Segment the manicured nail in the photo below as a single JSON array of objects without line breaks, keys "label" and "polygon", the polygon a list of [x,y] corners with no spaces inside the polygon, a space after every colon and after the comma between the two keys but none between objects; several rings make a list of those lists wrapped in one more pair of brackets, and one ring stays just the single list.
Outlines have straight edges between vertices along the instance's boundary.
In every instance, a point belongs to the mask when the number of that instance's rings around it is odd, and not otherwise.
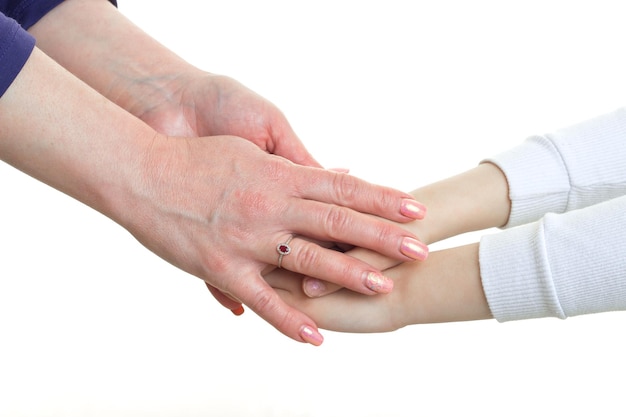
[{"label": "manicured nail", "polygon": [[370,272],[366,274],[364,282],[366,287],[373,291],[377,293],[385,294],[390,292],[393,288],[393,281],[390,279],[380,274],[374,272]]},{"label": "manicured nail", "polygon": [[403,254],[413,259],[418,260],[425,260],[428,255],[428,247],[423,243],[413,238],[409,237],[405,237],[402,242],[400,250]]},{"label": "manicured nail", "polygon": [[309,326],[305,325],[300,329],[300,335],[302,339],[306,342],[311,344],[315,346],[320,346],[323,342],[323,336],[316,330]]},{"label": "manicured nail", "polygon": [[323,281],[313,278],[304,278],[303,289],[306,295],[312,298],[318,297],[326,292],[326,285]]},{"label": "manicured nail", "polygon": [[405,216],[414,219],[424,219],[426,212],[426,208],[423,204],[411,199],[407,198],[402,201],[400,212]]},{"label": "manicured nail", "polygon": [[231,309],[231,311],[234,315],[239,316],[243,314],[245,310],[244,309],[242,305],[239,306],[233,309]]}]

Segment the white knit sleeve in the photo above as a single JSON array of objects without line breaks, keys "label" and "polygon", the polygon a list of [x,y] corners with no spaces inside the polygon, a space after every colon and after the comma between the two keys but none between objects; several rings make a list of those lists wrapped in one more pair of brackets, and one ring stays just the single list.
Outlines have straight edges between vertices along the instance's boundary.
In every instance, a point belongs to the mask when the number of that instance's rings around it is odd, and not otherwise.
[{"label": "white knit sleeve", "polygon": [[507,230],[482,237],[480,247],[480,264],[483,286],[494,317],[500,321],[549,316],[564,318],[568,316],[604,311],[626,309],[626,109],[620,110],[547,135],[532,137],[518,147],[488,160],[501,168],[507,178],[512,206]]},{"label": "white knit sleeve", "polygon": [[509,185],[509,194],[512,204],[509,221],[505,228],[538,220],[546,213],[561,213],[571,210],[585,207],[626,194],[626,109],[620,109],[616,111],[550,134],[530,137],[521,145],[485,161],[498,165],[505,174]]},{"label": "white knit sleeve", "polygon": [[481,239],[479,255],[481,278],[490,309],[497,321],[504,321],[543,317],[556,317],[563,318],[576,315],[619,310],[626,310],[626,196],[562,214],[548,214],[539,221],[486,236]]}]

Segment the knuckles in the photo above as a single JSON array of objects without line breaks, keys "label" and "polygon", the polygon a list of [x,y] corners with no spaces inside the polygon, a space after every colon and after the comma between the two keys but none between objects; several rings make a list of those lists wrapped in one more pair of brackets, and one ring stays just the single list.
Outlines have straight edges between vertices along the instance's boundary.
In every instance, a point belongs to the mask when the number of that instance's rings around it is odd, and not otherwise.
[{"label": "knuckles", "polygon": [[298,248],[295,254],[295,265],[292,269],[296,271],[310,271],[317,270],[319,267],[320,258],[319,257],[319,250],[315,244],[302,242]]},{"label": "knuckles", "polygon": [[350,206],[360,199],[365,191],[362,186],[362,182],[355,177],[341,173],[334,173],[334,177],[332,183],[332,190],[336,201],[340,204]]},{"label": "knuckles", "polygon": [[334,205],[328,205],[322,215],[321,222],[327,235],[331,239],[341,240],[341,238],[352,231],[351,226],[354,224],[353,217],[356,213],[347,208]]}]

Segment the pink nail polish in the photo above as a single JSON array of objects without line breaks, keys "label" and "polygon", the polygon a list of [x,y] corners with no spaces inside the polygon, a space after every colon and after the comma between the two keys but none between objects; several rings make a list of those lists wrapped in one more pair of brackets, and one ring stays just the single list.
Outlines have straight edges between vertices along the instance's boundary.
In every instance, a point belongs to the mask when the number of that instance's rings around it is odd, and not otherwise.
[{"label": "pink nail polish", "polygon": [[326,290],[326,286],[324,282],[320,280],[313,278],[306,278],[303,285],[303,289],[306,295],[312,298],[318,297],[323,294]]},{"label": "pink nail polish", "polygon": [[406,198],[408,199],[403,199],[400,210],[403,215],[410,218],[415,219],[424,219],[426,212],[426,207],[422,204],[414,200]]},{"label": "pink nail polish", "polygon": [[376,293],[380,293],[385,294],[390,292],[393,288],[393,281],[390,279],[380,274],[374,272],[370,272],[366,274],[365,281],[365,286]]},{"label": "pink nail polish", "polygon": [[400,250],[403,254],[413,259],[418,260],[425,260],[428,255],[428,247],[421,242],[413,238],[405,237],[402,242]]},{"label": "pink nail polish", "polygon": [[306,342],[311,344],[315,346],[320,346],[323,342],[323,336],[316,330],[309,326],[305,325],[300,329],[300,335],[302,339]]}]

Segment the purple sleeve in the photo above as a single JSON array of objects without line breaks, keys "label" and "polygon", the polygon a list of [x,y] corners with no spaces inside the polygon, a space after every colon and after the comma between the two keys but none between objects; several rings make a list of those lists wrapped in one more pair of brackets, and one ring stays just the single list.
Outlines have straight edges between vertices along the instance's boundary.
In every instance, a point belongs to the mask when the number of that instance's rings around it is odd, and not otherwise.
[{"label": "purple sleeve", "polygon": [[[20,23],[23,28],[27,30],[46,14],[63,1],[64,0],[0,0],[0,12]],[[117,0],[110,0],[111,3],[117,6]]]},{"label": "purple sleeve", "polygon": [[15,20],[11,19],[0,13],[0,97],[4,94],[20,71],[33,50],[35,43],[34,38],[19,25]]},{"label": "purple sleeve", "polygon": [[[26,30],[64,0],[0,0],[0,97],[4,94],[24,65],[35,45],[35,40]],[[117,0],[109,1],[117,7]]]}]

